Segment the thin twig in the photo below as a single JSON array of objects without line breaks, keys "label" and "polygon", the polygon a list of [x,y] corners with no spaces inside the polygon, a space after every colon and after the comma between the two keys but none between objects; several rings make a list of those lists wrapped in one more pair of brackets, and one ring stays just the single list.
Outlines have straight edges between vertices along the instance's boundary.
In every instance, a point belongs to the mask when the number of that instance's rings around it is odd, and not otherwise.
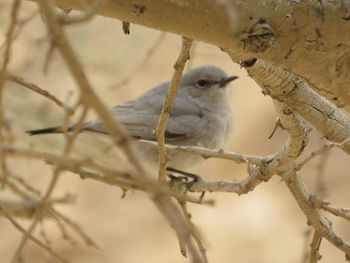
[{"label": "thin twig", "polygon": [[6,186],[7,188],[18,196],[28,200],[32,198],[32,196],[25,191],[18,187],[18,185],[14,183],[10,175],[6,183]]},{"label": "thin twig", "polygon": [[20,185],[28,192],[36,196],[36,197],[40,197],[41,194],[40,191],[32,186],[21,177],[16,175],[12,173],[10,178],[11,180],[16,182]]},{"label": "thin twig", "polygon": [[320,260],[322,256],[319,253],[319,251],[322,239],[322,237],[315,229],[312,241],[310,245],[311,250],[309,259],[309,263],[316,263]]},{"label": "thin twig", "polygon": [[[205,148],[197,146],[179,146],[175,145],[165,144],[165,147],[167,151],[171,152],[175,151],[179,152],[183,152],[195,155],[200,155],[205,159],[212,158],[216,158],[230,160],[235,162],[238,164],[244,163],[251,164],[261,165],[263,161],[265,161],[268,157],[264,157],[249,155],[240,154],[233,152],[225,151],[221,149],[215,150]],[[140,143],[145,143],[155,147],[159,147],[157,143],[153,141],[143,140],[139,140]]]},{"label": "thin twig", "polygon": [[170,85],[167,92],[163,106],[155,132],[157,140],[159,147],[159,180],[163,182],[166,177],[166,168],[168,157],[165,146],[165,135],[164,135],[171,112],[173,107],[178,89],[181,81],[181,77],[187,60],[191,57],[189,57],[190,50],[193,40],[185,37],[183,37],[181,50],[178,58],[174,66],[174,71]]},{"label": "thin twig", "polygon": [[193,243],[191,236],[196,235],[195,231],[197,231],[187,224],[186,221],[181,214],[179,210],[175,205],[169,198],[169,197],[162,194],[155,194],[153,197],[154,202],[160,211],[165,217],[169,222],[174,229],[178,237],[180,244],[186,243],[185,251],[188,249],[192,258],[193,263],[201,263],[205,262],[204,260],[198,252],[196,248]]},{"label": "thin twig", "polygon": [[[298,171],[309,161],[320,154],[320,158],[318,166],[316,170],[316,178],[315,195],[319,198],[324,198],[325,194],[325,187],[324,183],[325,169],[326,161],[330,151],[329,151],[332,146],[327,143],[325,144],[327,145],[322,145],[322,147],[316,151],[311,153],[310,155],[297,165],[295,169]],[[309,247],[305,245],[305,252],[303,253],[303,257],[302,262],[309,262],[310,259],[311,261],[311,254],[315,252],[311,251],[309,253]],[[306,243],[308,243],[312,233],[312,229],[310,227],[309,229],[305,231],[305,239]],[[314,239],[316,234],[314,230]],[[312,256],[315,258],[315,255]],[[311,249],[313,249],[312,246]]]},{"label": "thin twig", "polygon": [[84,241],[87,246],[91,246],[97,249],[101,249],[100,248],[93,239],[88,236],[77,223],[70,219],[66,216],[59,212],[53,209],[51,209],[50,208],[49,213],[58,220],[61,220],[78,234]]},{"label": "thin twig", "polygon": [[190,71],[193,67],[194,61],[195,56],[198,44],[198,42],[194,40],[192,43],[192,44],[190,52],[190,58],[191,58],[187,63],[185,69],[186,72]]},{"label": "thin twig", "polygon": [[41,201],[41,206],[37,209],[33,220],[31,224],[22,236],[21,241],[17,248],[11,263],[17,263],[19,260],[21,256],[26,243],[34,231],[36,227],[43,215],[45,210],[45,205],[47,204],[50,197],[55,187],[59,177],[61,170],[57,168],[55,168],[55,169],[47,190]]},{"label": "thin twig", "polygon": [[339,208],[332,206],[328,203],[326,202],[322,202],[321,207],[322,209],[331,213],[336,216],[343,218],[349,221],[350,221],[350,208]]},{"label": "thin twig", "polygon": [[188,211],[186,204],[187,203],[181,202],[179,202],[181,209],[187,224],[191,230],[192,229],[193,229],[192,234],[193,237],[196,242],[202,257],[204,263],[208,263],[208,259],[206,253],[206,249],[203,243],[202,238],[199,232],[196,228],[196,227],[191,220],[191,215]]},{"label": "thin twig", "polygon": [[[70,261],[68,261],[57,254],[52,250],[52,248],[46,245],[36,238],[31,235],[29,235],[29,239],[49,253],[51,255],[58,259],[59,261],[67,263]],[[0,208],[0,209],[2,213],[12,224],[15,228],[24,234],[28,233],[27,232],[24,228],[19,225],[6,211],[6,210],[1,207]]]},{"label": "thin twig", "polygon": [[62,102],[57,98],[53,95],[51,94],[47,91],[32,83],[27,81],[22,78],[21,77],[10,74],[9,74],[8,78],[9,80],[14,82],[35,92],[42,95],[48,99],[52,101],[58,106],[64,110],[67,114],[72,115],[74,114],[74,111],[69,107],[64,105],[64,103]]},{"label": "thin twig", "polygon": [[310,154],[302,161],[297,164],[294,169],[296,170],[294,171],[300,171],[303,166],[314,158],[322,153],[323,153],[328,150],[332,147],[330,144],[324,144],[321,148],[315,151]]},{"label": "thin twig", "polygon": [[[5,48],[2,65],[0,71],[0,144],[4,144],[5,140],[4,128],[5,122],[5,111],[3,103],[3,96],[4,86],[6,81],[8,77],[8,67],[10,60],[12,45],[14,40],[15,34],[15,29],[17,25],[21,3],[21,0],[14,0],[11,8],[10,17],[10,23],[6,33]],[[6,183],[8,174],[6,160],[6,155],[0,155],[0,162],[2,175],[3,179],[1,180],[3,188]]]},{"label": "thin twig", "polygon": [[53,218],[55,221],[57,225],[61,232],[62,238],[67,241],[73,246],[74,246],[78,244],[78,242],[74,240],[68,232],[65,225],[61,220],[61,219],[52,214]]}]

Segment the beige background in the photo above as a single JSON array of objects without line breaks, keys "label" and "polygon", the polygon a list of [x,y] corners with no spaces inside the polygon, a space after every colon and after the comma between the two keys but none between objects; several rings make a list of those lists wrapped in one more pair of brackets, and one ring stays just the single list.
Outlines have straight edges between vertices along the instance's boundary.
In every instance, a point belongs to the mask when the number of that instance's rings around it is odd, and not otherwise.
[{"label": "beige background", "polygon": [[[118,262],[128,263],[141,262],[187,262],[180,254],[176,237],[173,231],[146,195],[140,192],[128,192],[125,199],[120,199],[121,193],[120,189],[87,180],[82,180],[75,175],[67,173],[62,176],[53,196],[61,196],[69,192],[78,195],[75,205],[57,208],[80,224],[83,228],[100,246],[101,251],[86,247],[78,237],[73,237],[80,243],[74,247],[62,239],[57,227],[53,222],[47,222],[44,226],[56,252],[73,262],[103,262],[107,263]],[[206,240],[210,262],[233,262],[288,263],[301,262],[305,248],[306,220],[285,185],[276,177],[269,182],[258,186],[253,192],[243,196],[225,193],[212,193],[205,196],[216,200],[215,207],[189,205],[193,220],[200,228]],[[155,85],[169,79],[180,47],[181,39],[169,33],[140,72],[133,73],[141,65],[161,33],[133,25],[129,36],[123,35],[120,21],[104,18],[97,18],[87,24],[69,27],[68,35],[96,91],[107,105],[112,106],[136,97]],[[209,64],[221,67],[231,74],[241,76],[232,86],[232,107],[235,114],[235,131],[226,149],[241,153],[263,155],[273,153],[284,141],[286,134],[279,129],[272,139],[267,139],[274,126],[276,115],[269,97],[264,97],[257,86],[238,65],[232,64],[229,58],[216,47],[200,43],[196,43],[191,62],[192,67]],[[35,19],[25,26],[15,43],[11,64],[11,72],[48,90],[62,100],[72,104],[77,94],[75,84],[60,57],[55,53],[47,74],[43,74],[42,69],[49,42],[38,14]],[[7,83],[5,93],[6,113],[18,146],[38,148],[58,152],[62,143],[61,136],[48,136],[31,138],[24,134],[25,130],[60,124],[63,117],[62,111],[48,100],[17,85]],[[349,158],[338,150],[333,150],[326,164],[327,199],[338,206],[349,207]],[[222,160],[209,160],[193,171],[206,179],[240,179],[247,175],[245,166]],[[20,175],[43,192],[50,178],[51,168],[43,162],[26,161],[10,162],[11,171]],[[21,236],[6,219],[0,218],[0,262],[9,262],[19,242]],[[346,262],[343,254],[324,241],[321,248],[322,262]],[[29,241],[25,250],[26,262],[46,262],[45,252]],[[301,174],[310,188],[314,190],[316,171],[320,161],[316,159],[307,165]],[[8,1],[2,0],[0,4],[0,41],[4,41],[9,10]],[[346,221],[334,219],[334,227],[350,240],[350,230]],[[36,9],[34,4],[25,2],[22,7],[21,18],[27,17]],[[319,147],[320,135],[313,133],[308,152]],[[91,154],[83,147],[94,148],[94,144],[89,144],[85,142],[79,145],[80,151]],[[132,78],[127,85],[117,86],[124,78]],[[5,190],[0,196],[14,198]],[[22,220],[21,224],[28,225],[28,221]]]}]

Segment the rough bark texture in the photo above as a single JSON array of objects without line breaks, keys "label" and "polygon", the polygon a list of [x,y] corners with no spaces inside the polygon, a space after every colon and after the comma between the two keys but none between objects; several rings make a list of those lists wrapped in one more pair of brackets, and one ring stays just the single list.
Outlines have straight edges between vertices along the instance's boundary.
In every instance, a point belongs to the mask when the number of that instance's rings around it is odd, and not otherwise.
[{"label": "rough bark texture", "polygon": [[[348,86],[350,82],[350,2],[346,0],[323,1],[319,0],[302,1],[290,0],[267,0],[263,1],[249,0],[244,1],[236,0],[217,1],[207,0],[180,0],[176,1],[162,0],[108,0],[98,14],[189,37],[216,45],[234,54],[237,62],[243,60],[254,57],[259,58],[288,70],[307,81],[314,88],[341,107],[350,112],[350,90]],[[66,10],[84,10],[91,4],[91,0],[81,0],[77,1],[65,0],[56,0],[56,5]]]}]

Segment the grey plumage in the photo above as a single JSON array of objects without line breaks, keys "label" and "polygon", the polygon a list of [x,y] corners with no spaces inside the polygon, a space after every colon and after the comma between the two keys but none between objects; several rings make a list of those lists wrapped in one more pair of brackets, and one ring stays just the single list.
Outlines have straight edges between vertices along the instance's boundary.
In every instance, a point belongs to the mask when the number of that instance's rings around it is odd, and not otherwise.
[{"label": "grey plumage", "polygon": [[[227,141],[232,130],[233,123],[231,110],[229,104],[229,91],[227,84],[238,77],[233,76],[229,78],[224,71],[219,68],[212,66],[205,66],[194,69],[183,75],[173,109],[171,113],[165,133],[166,143],[177,145],[181,145],[202,146],[208,148],[215,149],[222,148]],[[156,139],[154,132],[157,125],[166,93],[170,83],[166,82],[148,91],[138,98],[112,108],[111,110],[125,127],[129,134],[137,139],[152,140]],[[179,169],[186,169],[192,167],[204,158],[183,153],[177,153],[173,152],[170,156],[169,166]],[[156,167],[158,163],[158,152],[155,148],[143,143],[139,143],[141,150],[152,165]],[[100,119],[98,119],[85,123],[83,130],[101,133],[106,133],[103,123]],[[32,130],[27,132],[32,135],[51,133],[61,133],[61,127],[53,127],[39,130]],[[68,129],[73,129],[74,125]]]}]

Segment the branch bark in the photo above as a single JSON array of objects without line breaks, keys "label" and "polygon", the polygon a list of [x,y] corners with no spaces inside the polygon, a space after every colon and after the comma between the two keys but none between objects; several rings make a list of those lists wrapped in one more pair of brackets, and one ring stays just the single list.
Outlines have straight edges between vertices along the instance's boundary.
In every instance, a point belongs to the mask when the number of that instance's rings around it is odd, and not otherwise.
[{"label": "branch bark", "polygon": [[[234,60],[238,62],[254,57],[265,60],[273,65],[281,67],[308,81],[310,85],[337,105],[349,111],[350,89],[346,87],[350,77],[349,70],[350,47],[348,42],[350,38],[349,5],[345,0],[325,1],[289,1],[265,0],[261,1],[249,0],[243,2],[239,0],[231,0],[229,9],[227,1],[219,1],[203,0],[199,2],[194,0],[180,1],[154,0],[145,0],[140,3],[136,3],[132,0],[108,0],[99,11],[101,15],[185,36],[216,45],[233,54]],[[86,10],[90,5],[91,1],[87,0],[72,1],[68,0],[55,0],[56,5],[65,10]]]},{"label": "branch bark", "polygon": [[249,61],[243,62],[242,65],[245,66],[248,72],[255,80],[263,90],[263,93],[272,97],[276,101],[280,101],[290,106],[290,108],[300,114],[304,119],[308,121],[329,139],[338,143],[342,144],[341,147],[346,153],[350,154],[350,116],[344,112],[332,103],[312,90],[307,83],[291,73],[263,61],[254,59]]}]

